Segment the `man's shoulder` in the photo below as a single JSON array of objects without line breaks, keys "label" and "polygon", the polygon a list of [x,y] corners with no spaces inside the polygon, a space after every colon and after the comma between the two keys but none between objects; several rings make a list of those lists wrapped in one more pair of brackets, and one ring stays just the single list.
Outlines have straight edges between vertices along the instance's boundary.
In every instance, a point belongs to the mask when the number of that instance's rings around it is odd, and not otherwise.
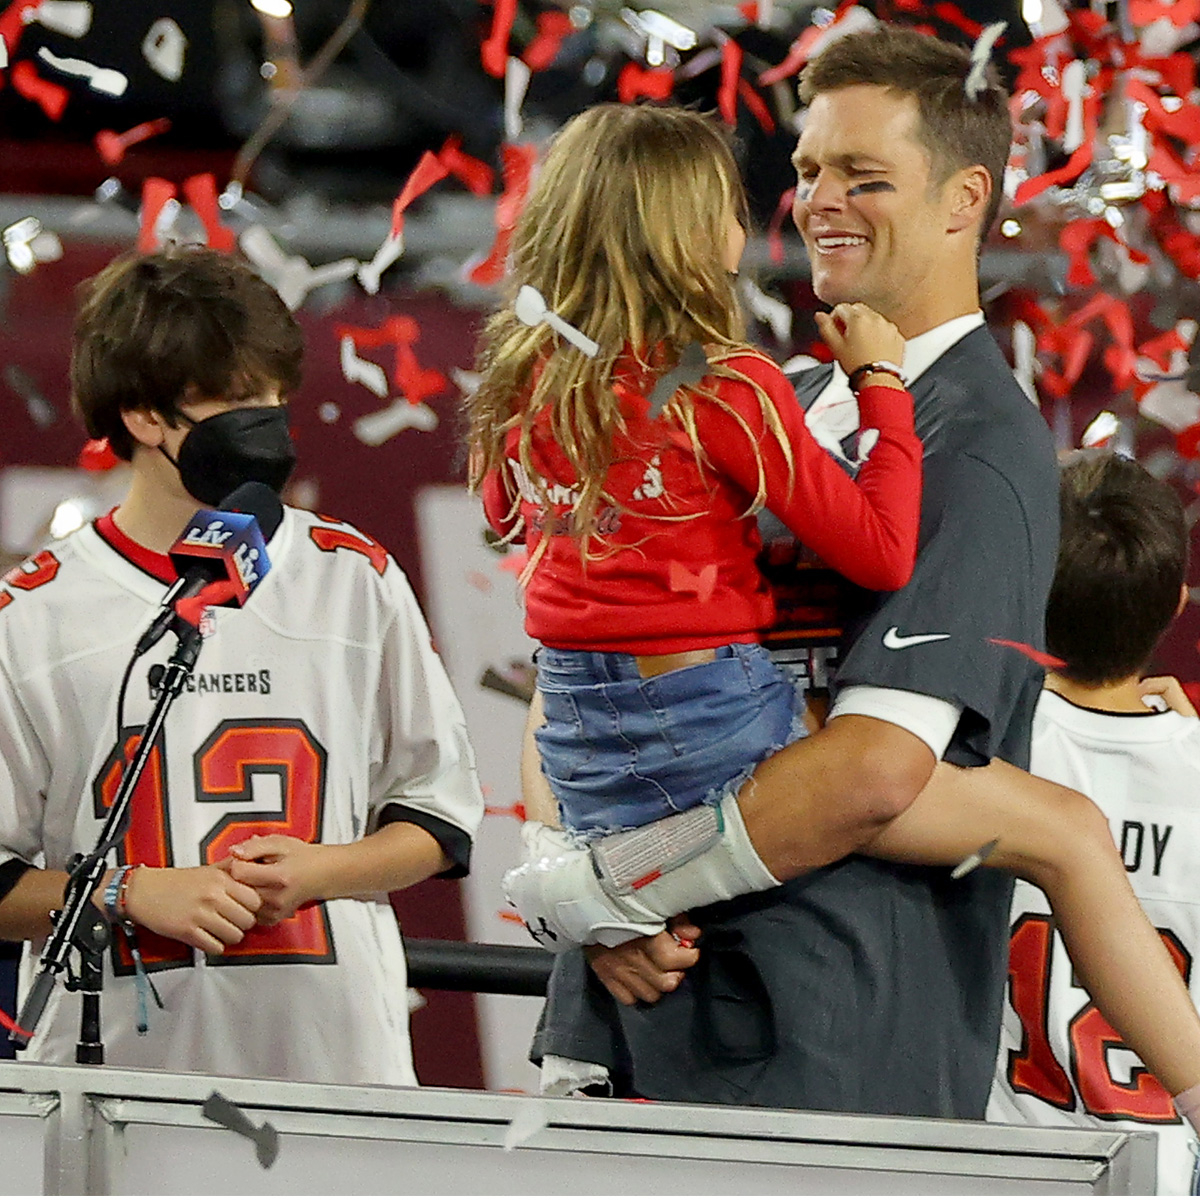
[{"label": "man's shoulder", "polygon": [[990,331],[983,325],[963,337],[934,362],[913,387],[919,415],[924,381],[936,392],[940,407],[951,415],[955,444],[968,443],[977,453],[1004,460],[1024,461],[1027,446],[1053,457],[1050,429],[1036,404],[1026,395]]}]

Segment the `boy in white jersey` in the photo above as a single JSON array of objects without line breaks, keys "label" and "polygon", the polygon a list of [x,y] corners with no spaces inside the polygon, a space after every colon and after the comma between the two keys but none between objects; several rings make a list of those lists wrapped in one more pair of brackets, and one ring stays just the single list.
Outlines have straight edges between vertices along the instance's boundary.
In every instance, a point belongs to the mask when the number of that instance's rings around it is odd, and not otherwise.
[{"label": "boy in white jersey", "polygon": [[[387,894],[436,874],[464,874],[483,806],[462,715],[408,583],[382,547],[343,522],[288,508],[268,545],[271,569],[245,608],[214,610],[192,682],[175,704],[131,805],[131,821],[92,900],[111,916],[129,920],[164,1009],[149,1008],[148,1032],[138,1036],[138,982],[123,924],[106,959],[102,1015],[106,1061],[114,1065],[345,1083],[413,1084],[403,948]],[[129,493],[112,513],[43,551],[0,582],[0,938],[29,940],[24,986],[62,895],[71,854],[91,850],[120,775],[122,757],[146,720],[172,635],[140,661],[130,682],[118,738],[118,684],[135,642],[153,617],[175,572],[166,553],[193,514],[251,479],[280,489],[294,461],[284,405],[298,381],[303,343],[297,323],[272,289],[235,258],[193,247],[119,259],[84,286],[72,357],[72,393],[87,426],[133,466]],[[79,997],[58,986],[24,1057],[70,1063],[79,1031]]]},{"label": "boy in white jersey", "polygon": [[[1192,958],[1200,949],[1200,725],[1177,684],[1171,701],[1180,711],[1151,711],[1143,697],[1165,683],[1141,677],[1163,632],[1186,603],[1188,533],[1181,504],[1172,489],[1129,460],[1107,453],[1083,453],[1063,467],[1061,489],[1062,541],[1046,619],[1048,648],[1064,665],[1049,673],[1034,721],[1031,772],[1086,793],[1107,815],[1135,892],[1190,984],[1193,997],[1200,999],[1200,971],[1193,973]],[[1123,1044],[1076,982],[1042,891],[1018,880],[1013,900],[1008,1001],[988,1119],[1004,1122],[1159,1130],[1159,1192],[1188,1194],[1193,1159],[1188,1128],[1177,1117],[1168,1093]]]}]

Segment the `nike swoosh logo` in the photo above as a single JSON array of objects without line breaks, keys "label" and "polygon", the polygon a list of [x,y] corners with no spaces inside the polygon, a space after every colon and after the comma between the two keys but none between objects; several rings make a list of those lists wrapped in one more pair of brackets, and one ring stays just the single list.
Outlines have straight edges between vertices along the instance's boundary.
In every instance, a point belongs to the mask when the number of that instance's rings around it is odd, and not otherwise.
[{"label": "nike swoosh logo", "polygon": [[883,645],[890,650],[897,650],[927,643],[949,639],[951,635],[947,633],[922,634],[905,636],[900,635],[897,627],[893,626],[885,632],[882,639]]}]

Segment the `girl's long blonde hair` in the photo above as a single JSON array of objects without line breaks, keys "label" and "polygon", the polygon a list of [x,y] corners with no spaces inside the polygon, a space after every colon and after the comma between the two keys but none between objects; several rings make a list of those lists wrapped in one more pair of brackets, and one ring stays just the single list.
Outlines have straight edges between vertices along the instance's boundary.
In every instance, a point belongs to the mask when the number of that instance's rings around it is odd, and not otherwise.
[{"label": "girl's long blonde hair", "polygon": [[[731,217],[747,225],[746,201],[737,166],[724,131],[711,118],[680,108],[604,104],[576,116],[555,136],[514,234],[510,301],[523,283],[536,287],[552,310],[600,344],[594,359],[565,343],[546,325],[525,326],[509,305],[492,316],[484,329],[480,354],[481,385],[466,402],[472,488],[503,461],[507,432],[518,427],[522,471],[549,509],[549,492],[533,465],[532,432],[538,414],[547,409],[550,431],[575,473],[572,524],[585,553],[603,491],[613,455],[614,434],[622,425],[620,402],[610,385],[615,363],[632,353],[644,367],[669,370],[690,342],[705,346],[712,376],[738,379],[753,385],[768,425],[791,464],[791,452],[774,406],[758,384],[722,363],[734,354],[759,353],[745,344],[745,327],[734,282],[723,261]],[[682,389],[663,412],[690,435],[699,462],[703,464],[688,389]],[[750,511],[762,506],[766,490],[760,459],[759,488]],[[700,393],[729,410],[715,394]]]}]

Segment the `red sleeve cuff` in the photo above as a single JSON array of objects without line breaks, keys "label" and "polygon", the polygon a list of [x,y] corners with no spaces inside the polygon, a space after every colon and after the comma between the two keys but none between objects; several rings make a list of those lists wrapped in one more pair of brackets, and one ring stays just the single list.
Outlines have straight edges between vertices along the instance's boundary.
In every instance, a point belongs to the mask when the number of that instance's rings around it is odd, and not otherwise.
[{"label": "red sleeve cuff", "polygon": [[862,388],[857,395],[861,428],[897,428],[910,433],[913,428],[913,401],[909,391],[889,387],[885,385],[875,385]]}]

